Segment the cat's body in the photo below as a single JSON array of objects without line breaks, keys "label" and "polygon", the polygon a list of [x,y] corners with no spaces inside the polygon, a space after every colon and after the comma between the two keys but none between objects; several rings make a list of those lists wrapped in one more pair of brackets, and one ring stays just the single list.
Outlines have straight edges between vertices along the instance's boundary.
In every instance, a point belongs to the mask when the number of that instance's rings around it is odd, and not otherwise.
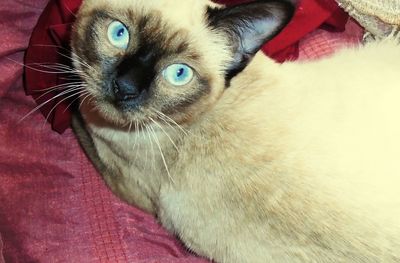
[{"label": "cat's body", "polygon": [[112,189],[125,200],[157,215],[161,223],[180,238],[188,248],[203,256],[221,262],[400,262],[400,121],[400,48],[393,39],[344,51],[330,58],[314,62],[276,64],[259,52],[244,70],[230,80],[230,86],[216,95],[212,102],[196,114],[192,113],[182,116],[178,112],[171,115],[168,111],[152,116],[144,127],[134,118],[124,122],[104,113],[102,107],[87,101],[81,108],[82,119],[75,118],[75,127],[82,143]]}]

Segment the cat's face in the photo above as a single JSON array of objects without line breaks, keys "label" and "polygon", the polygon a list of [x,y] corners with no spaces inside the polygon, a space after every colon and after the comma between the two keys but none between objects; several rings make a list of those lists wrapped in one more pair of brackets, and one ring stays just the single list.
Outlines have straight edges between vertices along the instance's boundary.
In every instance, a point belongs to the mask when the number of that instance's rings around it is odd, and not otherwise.
[{"label": "cat's face", "polygon": [[244,68],[261,45],[278,32],[289,20],[293,11],[293,5],[285,2],[257,1],[253,3],[232,8],[224,8],[206,0],[120,0],[116,1],[102,0],[85,0],[77,16],[72,37],[72,47],[75,67],[82,72],[81,76],[91,95],[91,102],[105,118],[116,123],[125,124],[133,120],[147,121],[152,118],[157,119],[161,113],[178,122],[189,121],[210,108],[218,99],[229,84],[230,79]]}]

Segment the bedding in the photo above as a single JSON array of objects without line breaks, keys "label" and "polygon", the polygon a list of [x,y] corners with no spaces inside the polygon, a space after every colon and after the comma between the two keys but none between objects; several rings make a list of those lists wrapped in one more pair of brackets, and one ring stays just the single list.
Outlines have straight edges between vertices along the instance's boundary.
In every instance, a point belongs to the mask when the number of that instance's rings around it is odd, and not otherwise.
[{"label": "bedding", "polygon": [[0,233],[0,263],[5,263],[5,261],[3,255],[3,243],[2,238]]},{"label": "bedding", "polygon": [[380,39],[384,38],[391,34],[395,34],[400,35],[400,1],[396,0],[356,0],[358,1],[350,0],[337,0],[337,2],[359,22],[365,29],[369,33],[365,36],[367,40]]},{"label": "bedding", "polygon": [[[71,130],[68,129],[61,135],[53,131],[40,112],[36,111],[24,119],[22,118],[37,106],[33,99],[25,95],[23,87],[23,61],[24,53],[27,48],[32,30],[48,1],[44,0],[0,0],[0,31],[2,37],[0,41],[0,263],[7,262],[139,262],[147,263],[158,262],[174,263],[187,262],[207,262],[187,251],[176,238],[158,225],[155,218],[121,201],[110,192],[79,146]],[[364,31],[351,19],[343,32],[324,27],[315,30],[300,41],[298,47],[298,59],[314,59],[330,54],[344,45],[358,44]]]}]

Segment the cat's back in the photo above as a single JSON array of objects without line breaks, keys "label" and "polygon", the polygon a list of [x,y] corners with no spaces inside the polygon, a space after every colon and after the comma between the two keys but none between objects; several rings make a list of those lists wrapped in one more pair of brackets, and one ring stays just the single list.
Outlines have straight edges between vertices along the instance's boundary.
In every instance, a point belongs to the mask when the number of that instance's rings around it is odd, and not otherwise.
[{"label": "cat's back", "polygon": [[[270,71],[266,66],[262,71],[265,75],[259,80],[254,80],[255,87],[250,86],[246,89],[254,89],[251,94],[255,93],[252,100],[246,101],[237,114],[245,116],[241,121],[255,119],[261,128],[258,130],[269,143],[279,143],[310,168],[317,178],[323,183],[331,179],[347,186],[346,193],[356,198],[354,186],[358,185],[360,189],[358,202],[377,204],[381,202],[392,203],[397,210],[389,213],[400,216],[400,133],[400,46],[396,40],[387,39],[381,42],[370,43],[363,47],[357,47],[341,51],[332,57],[309,63],[293,63],[281,66],[276,64]],[[370,196],[379,191],[385,200],[379,200],[379,195]],[[388,200],[387,196],[392,196],[394,200]],[[261,65],[271,65],[255,61]]]},{"label": "cat's back", "polygon": [[400,167],[394,164],[400,163],[400,74],[400,45],[395,41],[387,40],[341,51],[332,57],[313,62],[288,63],[283,65],[275,64],[261,56],[256,56],[255,60],[224,95],[220,104],[216,108],[216,118],[224,119],[250,129],[239,129],[245,133],[254,133],[254,137],[260,136],[270,143],[278,142],[297,149],[308,149],[310,155],[313,150],[316,155],[326,154],[327,158],[336,159],[336,166],[351,168],[351,164],[363,164],[364,170],[369,170],[375,173],[394,173],[399,175],[392,177],[400,178]]},{"label": "cat's back", "polygon": [[[277,65],[259,56],[232,85],[231,91],[227,91],[215,111],[220,124],[229,123],[232,134],[223,135],[235,137],[235,141],[252,142],[251,148],[246,145],[246,156],[261,157],[256,161],[261,165],[266,162],[272,162],[275,170],[284,171],[280,176],[286,176],[293,192],[299,186],[299,193],[291,193],[295,196],[307,194],[306,200],[311,197],[319,200],[308,208],[309,217],[315,216],[314,220],[331,225],[332,229],[340,229],[342,237],[348,235],[348,239],[355,242],[368,240],[369,244],[361,249],[381,250],[384,255],[386,250],[389,254],[400,249],[400,77],[400,47],[393,41],[388,40],[384,42],[370,44],[365,47],[342,51],[333,57],[310,63],[294,63],[283,65]],[[286,211],[288,218],[296,211]],[[349,219],[347,228],[342,226]],[[336,237],[332,236],[333,243]]]},{"label": "cat's back", "polygon": [[[293,147],[306,153],[304,162],[313,161],[313,167],[319,167],[323,182],[327,180],[326,175],[335,174],[327,178],[335,178],[347,183],[350,191],[357,184],[363,189],[362,184],[367,189],[361,199],[368,200],[367,196],[377,190],[387,196],[391,195],[398,197],[395,201],[400,213],[400,193],[397,189],[400,184],[400,151],[400,122],[398,118],[400,111],[400,47],[395,41],[387,40],[379,43],[371,43],[364,47],[345,50],[330,58],[313,63],[296,66],[302,76],[291,85],[297,85],[298,89],[294,88],[293,96],[288,90],[287,101],[282,97],[282,114],[286,114],[285,106],[291,106],[292,110],[287,114],[291,117],[284,122],[293,137],[291,143]],[[379,197],[375,196],[374,201],[379,202]]]}]

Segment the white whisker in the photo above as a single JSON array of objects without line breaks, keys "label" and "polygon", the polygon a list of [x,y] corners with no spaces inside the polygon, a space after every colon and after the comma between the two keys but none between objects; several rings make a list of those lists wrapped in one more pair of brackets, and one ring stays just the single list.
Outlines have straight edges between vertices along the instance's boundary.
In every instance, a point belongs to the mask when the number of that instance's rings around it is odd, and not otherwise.
[{"label": "white whisker", "polygon": [[60,90],[65,90],[63,91],[79,88],[84,88],[83,83],[79,84],[75,84],[63,85],[56,86],[50,89],[46,89],[47,91],[35,99],[38,100],[50,93]]},{"label": "white whisker", "polygon": [[76,91],[75,89],[73,90],[68,90],[64,91],[49,99],[39,105],[26,114],[18,123],[21,123],[23,121],[32,114],[38,110],[51,101],[63,96],[69,93]]},{"label": "white whisker", "polygon": [[45,125],[52,113],[57,107],[58,106],[62,103],[70,98],[74,97],[74,96],[87,92],[84,90],[80,90],[73,94],[61,99],[60,101],[55,104],[49,112],[45,119],[43,126],[44,127]]},{"label": "white whisker", "polygon": [[[138,138],[139,128],[139,124],[137,120],[135,120],[135,141],[133,146],[133,150],[135,150]],[[135,155],[135,159],[137,156],[137,152],[139,151],[136,151]]]},{"label": "white whisker", "polygon": [[70,102],[69,104],[63,112],[64,113],[78,100],[79,100],[81,96],[85,96],[85,98],[90,95],[88,91],[87,90],[85,94],[85,92],[80,94],[80,96],[79,96],[73,100],[72,100],[71,104]]},{"label": "white whisker", "polygon": [[159,127],[168,138],[173,145],[174,147],[177,151],[178,153],[179,151],[179,150],[177,146],[170,136],[165,130],[162,126],[153,119],[150,116],[149,118],[153,123]]},{"label": "white whisker", "polygon": [[32,66],[34,66],[33,65],[42,67],[50,69],[59,69],[71,71],[82,72],[68,65],[63,64],[59,63],[30,63],[25,65]]},{"label": "white whisker", "polygon": [[[148,158],[148,151],[149,153],[148,147],[145,147],[146,151],[146,155],[144,168],[148,167],[147,166]],[[143,138],[144,140],[145,138],[144,139],[145,135],[145,131],[142,129],[141,131],[143,135],[142,134]],[[145,126],[142,121],[140,124],[142,127],[146,127]]]},{"label": "white whisker", "polygon": [[153,141],[151,135],[151,131],[149,129],[148,125],[145,125],[146,131],[148,132],[146,132],[148,136],[148,138],[150,142],[152,154],[152,160],[153,164],[152,169],[153,171],[156,163],[156,158],[154,150],[154,146]]},{"label": "white whisker", "polygon": [[133,120],[132,119],[129,123],[128,130],[128,134],[132,133],[131,132],[131,129],[133,124]]},{"label": "white whisker", "polygon": [[72,61],[76,62],[81,65],[84,66],[89,69],[93,69],[94,68],[84,61],[84,60],[71,50],[68,49],[62,46],[56,45],[37,44],[36,44],[32,46],[41,47],[49,47],[63,50],[68,53],[75,56],[78,59],[75,59],[72,57],[58,51],[56,52],[60,55]]},{"label": "white whisker", "polygon": [[170,122],[178,127],[186,136],[188,135],[188,131],[187,131],[183,128],[181,126],[168,116],[161,112],[156,109],[152,108],[152,110],[153,110],[158,114],[160,118],[164,119],[166,121]]},{"label": "white whisker", "polygon": [[67,55],[57,51],[58,54],[66,58],[70,59],[70,60],[79,64],[82,66],[86,67],[88,69],[93,69],[93,67],[86,62],[80,57],[75,53],[71,51],[70,50],[71,55],[75,56],[76,58]]},{"label": "white whisker", "polygon": [[149,127],[152,133],[153,137],[160,152],[161,157],[165,168],[168,176],[172,183],[175,184],[175,183],[170,173],[165,157],[163,152],[159,141],[156,134],[155,133],[154,129],[150,126]]},{"label": "white whisker", "polygon": [[133,120],[131,120],[129,121],[128,130],[128,147],[130,147],[131,141],[131,131],[133,123]]},{"label": "white whisker", "polygon": [[74,71],[70,71],[58,70],[60,71],[52,70],[43,70],[33,67],[29,65],[26,65],[22,63],[8,57],[5,58],[23,67],[25,67],[32,70],[43,73],[48,74],[76,74],[80,72]]},{"label": "white whisker", "polygon": [[86,99],[90,98],[89,101],[92,99],[91,95],[88,91],[87,94],[86,93],[80,94],[83,95],[86,94],[84,98],[82,99],[79,105],[78,109],[82,109],[81,108]]}]

